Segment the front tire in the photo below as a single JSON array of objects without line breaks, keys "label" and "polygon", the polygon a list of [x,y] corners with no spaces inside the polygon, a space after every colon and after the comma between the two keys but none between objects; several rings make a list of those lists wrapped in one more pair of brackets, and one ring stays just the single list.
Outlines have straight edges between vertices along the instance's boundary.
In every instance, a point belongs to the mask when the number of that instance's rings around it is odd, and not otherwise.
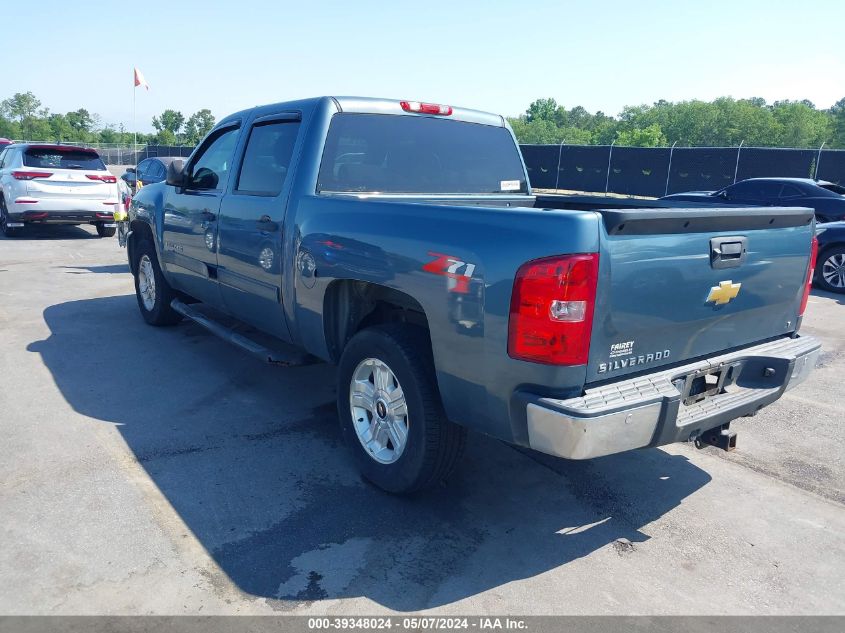
[{"label": "front tire", "polygon": [[160,268],[154,246],[149,240],[144,239],[136,245],[133,254],[133,266],[136,296],[142,316],[148,324],[156,326],[174,325],[180,321],[183,316],[172,308],[171,302],[176,296],[164,277]]},{"label": "front tire", "polygon": [[18,236],[21,231],[20,227],[8,227],[8,213],[5,198],[0,195],[0,229],[6,238],[10,238]]},{"label": "front tire", "polygon": [[102,238],[107,237],[114,237],[116,233],[116,227],[105,227],[103,223],[98,223],[95,225],[98,236]]},{"label": "front tire", "polygon": [[365,329],[354,336],[344,349],[338,369],[338,410],[343,435],[363,476],[381,489],[392,493],[405,494],[431,487],[447,479],[462,456],[466,442],[466,429],[452,423],[446,417],[438,391],[428,338],[421,328],[398,324],[390,324]]},{"label": "front tire", "polygon": [[836,246],[822,252],[818,259],[816,267],[816,280],[819,287],[830,292],[845,294],[845,246]]}]

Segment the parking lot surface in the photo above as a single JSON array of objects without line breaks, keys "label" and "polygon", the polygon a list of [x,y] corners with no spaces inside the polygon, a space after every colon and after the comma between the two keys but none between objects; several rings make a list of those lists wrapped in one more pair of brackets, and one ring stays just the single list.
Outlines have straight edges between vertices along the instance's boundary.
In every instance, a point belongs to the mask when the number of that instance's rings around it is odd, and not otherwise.
[{"label": "parking lot surface", "polygon": [[367,614],[431,610],[462,614],[845,614],[845,468],[843,464],[843,370],[845,366],[845,298],[815,291],[802,330],[823,339],[822,363],[809,381],[754,418],[737,420],[738,450],[731,454],[679,444],[583,462],[567,462],[516,449],[479,435],[470,435],[468,456],[449,485],[412,498],[393,498],[362,482],[340,441],[334,405],[334,367],[325,364],[292,369],[266,366],[189,322],[165,330],[144,325],[138,313],[125,255],[114,239],[97,239],[92,227],[29,229],[23,236],[0,244],[0,614],[243,614],[250,613]]}]

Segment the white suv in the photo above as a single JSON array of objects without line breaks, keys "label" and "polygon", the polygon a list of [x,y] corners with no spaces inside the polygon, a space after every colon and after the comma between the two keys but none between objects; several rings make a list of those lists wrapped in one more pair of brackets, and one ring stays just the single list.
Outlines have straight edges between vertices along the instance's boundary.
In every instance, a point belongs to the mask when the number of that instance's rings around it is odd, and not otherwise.
[{"label": "white suv", "polygon": [[6,236],[13,236],[28,223],[77,224],[94,224],[100,237],[112,237],[115,233],[114,212],[119,210],[120,198],[116,177],[109,173],[96,150],[64,145],[28,144],[12,144],[5,147],[0,155],[0,228]]}]

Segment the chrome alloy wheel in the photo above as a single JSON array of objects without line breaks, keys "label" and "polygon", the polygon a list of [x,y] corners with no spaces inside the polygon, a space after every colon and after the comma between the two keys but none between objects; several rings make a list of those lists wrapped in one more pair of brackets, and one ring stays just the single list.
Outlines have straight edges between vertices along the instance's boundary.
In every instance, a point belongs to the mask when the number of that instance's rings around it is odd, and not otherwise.
[{"label": "chrome alloy wheel", "polygon": [[394,463],[400,458],[407,444],[409,426],[408,411],[405,396],[397,378],[387,364],[380,360],[372,358],[367,358],[359,363],[352,375],[349,393],[350,408],[354,427],[357,437],[368,454],[376,461],[383,464]]},{"label": "chrome alloy wheel", "polygon": [[829,257],[823,262],[821,272],[822,276],[827,283],[836,288],[845,288],[845,254],[838,253]]},{"label": "chrome alloy wheel", "polygon": [[139,261],[138,272],[138,288],[144,307],[148,311],[153,311],[156,299],[156,287],[154,271],[152,263],[148,255],[144,254]]}]

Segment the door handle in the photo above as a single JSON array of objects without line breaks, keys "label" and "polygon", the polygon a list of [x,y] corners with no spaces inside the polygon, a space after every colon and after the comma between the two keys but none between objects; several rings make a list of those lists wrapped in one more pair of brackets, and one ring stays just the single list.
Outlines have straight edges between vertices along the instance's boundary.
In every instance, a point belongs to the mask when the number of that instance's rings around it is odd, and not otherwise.
[{"label": "door handle", "polygon": [[257,223],[260,233],[264,236],[268,236],[272,233],[278,230],[279,225],[270,218],[270,216],[265,214],[260,217]]},{"label": "door handle", "polygon": [[747,238],[743,236],[733,236],[729,237],[712,238],[710,241],[710,255],[711,267],[714,269],[721,269],[739,267],[745,261],[747,254]]},{"label": "door handle", "polygon": [[207,209],[205,209],[200,214],[203,219],[207,221],[215,221],[216,219],[216,214],[213,213]]}]

